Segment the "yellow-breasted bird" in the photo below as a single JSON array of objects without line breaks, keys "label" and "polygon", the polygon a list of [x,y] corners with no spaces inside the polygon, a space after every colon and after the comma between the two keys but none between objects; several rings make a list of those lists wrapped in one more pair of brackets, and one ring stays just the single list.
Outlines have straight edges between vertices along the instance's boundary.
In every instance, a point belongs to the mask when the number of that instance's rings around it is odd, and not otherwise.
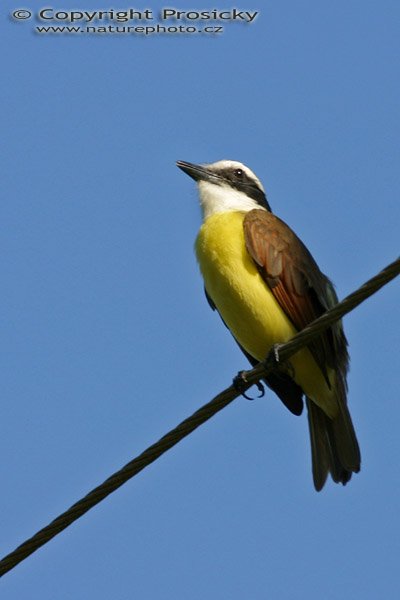
[{"label": "yellow-breasted bird", "polygon": [[[212,308],[216,309],[251,364],[264,360],[273,345],[287,341],[299,330],[337,303],[337,297],[331,282],[320,270],[309,251],[288,225],[272,213],[261,182],[249,168],[239,162],[223,160],[212,164],[197,165],[183,161],[177,161],[177,166],[197,182],[203,217],[203,222],[195,244],[196,254],[204,281],[207,298]],[[346,381],[349,359],[342,323],[338,322],[327,330],[314,342],[291,357],[290,361],[265,379],[265,383],[273,390],[292,413],[300,415],[303,408],[303,395],[306,401],[311,441],[313,478],[316,490],[321,490],[329,472],[334,481],[346,484],[353,473],[360,470],[360,451],[347,404],[347,386]]]}]

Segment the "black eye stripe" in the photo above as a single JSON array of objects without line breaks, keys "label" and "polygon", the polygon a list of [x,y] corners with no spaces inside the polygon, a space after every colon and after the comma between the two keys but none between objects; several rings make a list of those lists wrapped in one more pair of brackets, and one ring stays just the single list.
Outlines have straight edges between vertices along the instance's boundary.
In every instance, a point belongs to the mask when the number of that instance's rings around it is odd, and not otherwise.
[{"label": "black eye stripe", "polygon": [[[219,177],[224,180],[227,181],[232,188],[236,189],[246,194],[250,198],[269,211],[271,210],[265,194],[254,180],[248,176],[244,170],[240,168],[227,168],[218,172]],[[238,176],[238,171],[242,174]]]}]

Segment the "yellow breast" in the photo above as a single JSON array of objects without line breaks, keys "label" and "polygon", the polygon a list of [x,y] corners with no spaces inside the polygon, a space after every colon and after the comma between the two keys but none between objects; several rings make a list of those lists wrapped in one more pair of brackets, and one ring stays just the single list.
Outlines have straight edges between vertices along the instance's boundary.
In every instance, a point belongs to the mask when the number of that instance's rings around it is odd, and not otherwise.
[{"label": "yellow breast", "polygon": [[[243,226],[244,212],[233,212],[217,213],[207,218],[200,229],[195,246],[196,253],[206,289],[222,318],[239,344],[252,356],[260,361],[265,359],[269,350],[273,344],[285,342],[296,334],[296,329],[283,311],[267,285],[262,278],[253,260],[248,253],[245,244]],[[308,350],[303,350],[295,355],[291,361],[295,381],[301,386],[305,393],[324,409],[329,414],[335,413],[335,407],[332,403],[332,396],[318,367]]]},{"label": "yellow breast", "polygon": [[196,253],[207,291],[215,304],[224,321],[234,336],[246,351],[259,360],[263,360],[273,344],[288,340],[295,334],[296,330],[278,304],[272,293],[261,277],[255,264],[246,249],[243,228],[243,220],[246,213],[240,212],[216,213],[205,221],[200,230],[196,243]]}]

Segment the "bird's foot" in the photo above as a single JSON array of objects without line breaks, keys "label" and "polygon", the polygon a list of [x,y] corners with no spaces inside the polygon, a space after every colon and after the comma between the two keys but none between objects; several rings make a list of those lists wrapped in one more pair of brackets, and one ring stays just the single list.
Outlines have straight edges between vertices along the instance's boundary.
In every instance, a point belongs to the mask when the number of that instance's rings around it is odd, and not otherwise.
[{"label": "bird's foot", "polygon": [[264,363],[267,368],[271,368],[271,367],[275,369],[279,367],[281,365],[280,360],[279,352],[281,345],[282,344],[274,344],[268,354],[266,358]]},{"label": "bird's foot", "polygon": [[[246,399],[251,401],[255,399],[247,395],[246,392],[248,386],[248,382],[246,378],[246,371],[240,371],[237,375],[233,380],[233,385],[238,392]],[[263,384],[259,381],[255,383],[260,393],[257,398],[262,398],[265,394],[265,390]]]},{"label": "bird's foot", "polygon": [[274,344],[271,348],[263,364],[264,364],[265,368],[272,371],[288,375],[293,379],[295,378],[295,371],[292,363],[288,360],[282,362],[280,355],[280,350],[283,344]]}]

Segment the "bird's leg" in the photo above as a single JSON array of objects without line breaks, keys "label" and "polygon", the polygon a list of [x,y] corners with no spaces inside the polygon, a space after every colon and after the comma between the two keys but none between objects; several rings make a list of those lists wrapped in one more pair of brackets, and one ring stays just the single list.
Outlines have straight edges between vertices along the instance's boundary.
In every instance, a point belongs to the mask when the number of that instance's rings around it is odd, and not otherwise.
[{"label": "bird's leg", "polygon": [[[244,390],[247,386],[248,382],[246,378],[246,371],[241,370],[233,380],[233,385],[238,392],[245,398],[251,401],[255,399],[246,394]],[[263,385],[260,381],[256,382],[257,387],[260,392],[258,398],[262,398],[265,394],[265,390]]]},{"label": "bird's leg", "polygon": [[279,367],[281,367],[279,352],[281,345],[282,344],[274,344],[270,350],[264,362],[266,368],[271,368],[275,370],[279,369]]},{"label": "bird's leg", "polygon": [[264,366],[268,369],[272,369],[273,371],[283,373],[289,375],[293,380],[295,377],[295,371],[292,363],[288,360],[282,363],[279,352],[282,344],[274,344],[271,348],[264,362]]},{"label": "bird's leg", "polygon": [[276,363],[279,363],[280,361],[279,353],[280,345],[281,344],[274,344],[274,346],[272,348],[273,353],[274,357]]}]

